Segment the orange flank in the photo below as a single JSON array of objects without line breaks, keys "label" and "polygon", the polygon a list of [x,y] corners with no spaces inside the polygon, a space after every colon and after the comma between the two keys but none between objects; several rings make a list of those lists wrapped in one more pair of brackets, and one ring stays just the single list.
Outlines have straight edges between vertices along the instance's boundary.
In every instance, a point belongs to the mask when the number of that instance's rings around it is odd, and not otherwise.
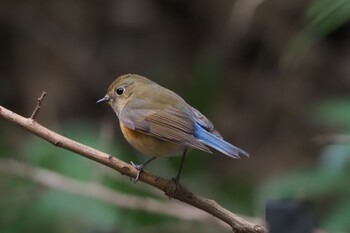
[{"label": "orange flank", "polygon": [[171,142],[162,140],[152,136],[127,128],[124,124],[120,122],[121,131],[128,142],[138,150],[146,155],[151,156],[159,157],[176,155],[180,154],[184,151],[185,147],[181,145]]}]

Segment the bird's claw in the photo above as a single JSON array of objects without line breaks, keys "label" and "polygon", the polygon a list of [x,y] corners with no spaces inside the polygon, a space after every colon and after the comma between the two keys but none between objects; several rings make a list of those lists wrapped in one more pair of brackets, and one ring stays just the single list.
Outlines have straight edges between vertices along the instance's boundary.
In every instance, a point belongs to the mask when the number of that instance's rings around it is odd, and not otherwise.
[{"label": "bird's claw", "polygon": [[136,164],[132,161],[131,160],[131,165],[137,170],[137,174],[135,178],[133,180],[134,183],[137,183],[140,177],[140,175],[144,166],[143,164]]},{"label": "bird's claw", "polygon": [[169,196],[169,199],[171,199],[175,197],[178,193],[181,188],[181,185],[179,181],[179,177],[177,175],[176,177],[171,179],[171,181],[173,181],[174,182],[176,187],[175,186],[175,190],[172,190],[170,194],[169,192],[168,198]]}]

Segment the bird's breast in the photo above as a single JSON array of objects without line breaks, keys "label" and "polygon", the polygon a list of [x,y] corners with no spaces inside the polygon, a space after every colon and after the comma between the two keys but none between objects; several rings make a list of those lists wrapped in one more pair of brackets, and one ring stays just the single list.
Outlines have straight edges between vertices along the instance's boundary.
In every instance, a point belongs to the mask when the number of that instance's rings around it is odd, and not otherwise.
[{"label": "bird's breast", "polygon": [[159,157],[168,156],[181,155],[187,147],[181,145],[160,139],[156,137],[139,132],[128,128],[121,122],[120,123],[121,131],[128,142],[139,151],[144,154],[150,156],[154,156]]}]

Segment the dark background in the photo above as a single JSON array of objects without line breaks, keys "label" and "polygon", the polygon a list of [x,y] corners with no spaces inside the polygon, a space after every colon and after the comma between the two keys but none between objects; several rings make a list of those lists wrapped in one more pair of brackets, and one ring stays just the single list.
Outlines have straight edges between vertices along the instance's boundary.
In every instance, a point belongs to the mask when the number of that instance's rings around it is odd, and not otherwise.
[{"label": "dark background", "polygon": [[[121,135],[116,117],[108,105],[96,105],[96,101],[104,96],[108,86],[117,76],[127,73],[141,74],[176,92],[210,119],[226,140],[249,152],[251,159],[232,160],[217,153],[213,155],[192,151],[185,164],[182,182],[194,192],[215,200],[232,211],[264,219],[264,207],[267,200],[290,198],[310,201],[315,211],[318,225],[328,230],[349,231],[350,199],[348,184],[350,153],[348,133],[350,129],[350,23],[350,2],[340,0],[287,0],[185,1],[165,0],[143,1],[130,0],[110,1],[22,1],[1,0],[0,5],[0,104],[24,116],[30,116],[38,97],[44,89],[48,94],[37,119],[40,123],[69,137],[114,155],[126,161],[142,162],[146,159],[128,145]],[[129,210],[41,185],[29,179],[19,177],[1,168],[1,163],[14,160],[54,171],[62,175],[86,182],[99,183],[119,191],[142,196],[149,195],[136,188],[144,184],[131,184],[126,176],[114,181],[120,175],[83,158],[54,147],[0,120],[0,227],[3,232],[155,232],[172,229],[178,232],[227,232],[218,226],[189,222],[143,212]],[[175,176],[180,157],[157,160],[147,169],[155,174],[169,178]]]}]

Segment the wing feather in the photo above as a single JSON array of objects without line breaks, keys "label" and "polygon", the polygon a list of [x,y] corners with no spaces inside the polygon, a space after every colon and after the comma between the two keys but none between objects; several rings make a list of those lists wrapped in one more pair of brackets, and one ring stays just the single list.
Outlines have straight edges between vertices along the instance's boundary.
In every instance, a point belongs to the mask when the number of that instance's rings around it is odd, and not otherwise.
[{"label": "wing feather", "polygon": [[190,116],[185,113],[185,112],[177,110],[176,108],[169,106],[160,110],[158,109],[145,109],[141,108],[135,109],[124,108],[121,112],[119,116],[121,122],[122,122],[129,128],[136,131],[159,138],[160,139],[195,148],[206,152],[211,153],[211,152],[203,143],[198,140],[193,136],[194,128],[194,123]]},{"label": "wing feather", "polygon": [[222,138],[221,134],[215,129],[211,121],[208,119],[198,110],[189,105],[188,105],[190,108],[197,123],[209,132],[212,133],[217,136],[221,138]]}]

